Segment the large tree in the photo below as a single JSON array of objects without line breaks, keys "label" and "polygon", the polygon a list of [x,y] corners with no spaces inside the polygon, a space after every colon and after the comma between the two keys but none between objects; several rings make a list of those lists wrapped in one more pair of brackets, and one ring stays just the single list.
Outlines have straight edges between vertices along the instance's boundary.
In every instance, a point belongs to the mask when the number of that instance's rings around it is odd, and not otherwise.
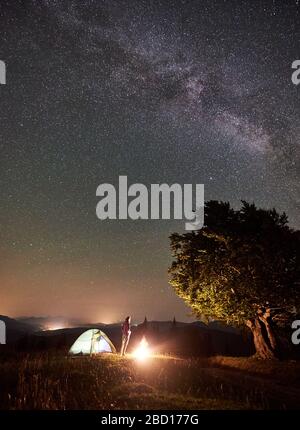
[{"label": "large tree", "polygon": [[300,302],[299,266],[300,248],[299,231],[294,231],[288,227],[286,214],[277,214],[276,209],[270,210],[257,209],[255,205],[243,202],[240,210],[233,210],[228,203],[212,201],[206,203],[204,227],[199,231],[182,234],[172,234],[170,238],[174,260],[169,270],[171,277],[170,282],[179,296],[187,303],[198,318],[210,320],[215,319],[240,327],[246,325],[252,332],[257,355],[263,358],[274,358],[280,356],[280,342],[277,329],[291,324],[299,310]]}]

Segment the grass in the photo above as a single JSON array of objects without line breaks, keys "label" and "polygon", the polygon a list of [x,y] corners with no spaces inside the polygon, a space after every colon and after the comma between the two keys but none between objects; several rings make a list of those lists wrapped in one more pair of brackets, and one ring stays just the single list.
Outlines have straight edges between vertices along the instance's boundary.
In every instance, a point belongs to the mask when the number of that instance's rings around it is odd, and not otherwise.
[{"label": "grass", "polygon": [[61,354],[48,353],[44,354],[17,355],[0,359],[0,409],[187,409],[297,409],[300,397],[300,362],[286,362],[266,363],[250,358],[215,357],[208,359],[183,359],[165,356],[155,356],[143,362],[139,362],[130,357],[122,358],[116,355],[105,355],[97,357],[66,357]]}]

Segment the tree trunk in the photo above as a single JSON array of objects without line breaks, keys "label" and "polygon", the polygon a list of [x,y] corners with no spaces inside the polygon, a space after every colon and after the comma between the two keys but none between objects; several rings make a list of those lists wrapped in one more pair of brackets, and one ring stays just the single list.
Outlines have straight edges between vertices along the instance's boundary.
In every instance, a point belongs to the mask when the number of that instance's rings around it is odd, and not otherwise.
[{"label": "tree trunk", "polygon": [[275,353],[278,349],[278,343],[273,329],[272,326],[271,314],[270,309],[265,309],[267,310],[263,313],[259,313],[259,317],[260,321],[264,324],[267,334],[270,345],[272,349]]},{"label": "tree trunk", "polygon": [[246,324],[250,329],[252,333],[257,357],[264,359],[274,359],[278,358],[278,348],[276,340],[274,333],[267,316],[260,314],[258,317],[252,320],[248,320]]}]

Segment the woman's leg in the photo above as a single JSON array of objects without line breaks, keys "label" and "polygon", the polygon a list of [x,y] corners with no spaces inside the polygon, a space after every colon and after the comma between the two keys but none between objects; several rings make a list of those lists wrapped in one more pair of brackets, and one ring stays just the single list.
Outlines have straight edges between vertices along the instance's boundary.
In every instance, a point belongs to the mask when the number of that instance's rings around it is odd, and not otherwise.
[{"label": "woman's leg", "polygon": [[126,336],[124,348],[124,356],[127,350],[127,348],[129,341],[130,335]]},{"label": "woman's leg", "polygon": [[122,357],[125,353],[124,351],[125,347],[125,340],[126,340],[124,335],[122,335],[122,339],[121,352]]}]

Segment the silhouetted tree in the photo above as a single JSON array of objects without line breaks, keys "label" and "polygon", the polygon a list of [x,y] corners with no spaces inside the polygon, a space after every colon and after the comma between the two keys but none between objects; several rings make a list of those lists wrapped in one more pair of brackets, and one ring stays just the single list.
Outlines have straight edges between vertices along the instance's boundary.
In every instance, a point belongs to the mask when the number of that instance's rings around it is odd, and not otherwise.
[{"label": "silhouetted tree", "polygon": [[170,282],[176,292],[192,309],[194,314],[201,319],[217,319],[236,326],[246,325],[252,332],[257,355],[263,358],[274,358],[280,355],[280,345],[276,330],[280,326],[290,324],[299,308],[300,304],[299,261],[300,250],[299,231],[294,231],[288,227],[286,214],[277,214],[276,209],[270,210],[257,209],[255,205],[243,202],[240,210],[233,210],[228,203],[210,201],[205,204],[205,226],[199,231],[171,235],[171,247],[174,260],[169,270],[171,277]]},{"label": "silhouetted tree", "polygon": [[144,319],[144,320],[141,326],[142,328],[142,332],[144,336],[147,333],[148,329],[148,323],[146,315]]},{"label": "silhouetted tree", "polygon": [[177,323],[175,317],[176,316],[174,316],[171,326],[170,331],[174,333],[177,331]]}]

